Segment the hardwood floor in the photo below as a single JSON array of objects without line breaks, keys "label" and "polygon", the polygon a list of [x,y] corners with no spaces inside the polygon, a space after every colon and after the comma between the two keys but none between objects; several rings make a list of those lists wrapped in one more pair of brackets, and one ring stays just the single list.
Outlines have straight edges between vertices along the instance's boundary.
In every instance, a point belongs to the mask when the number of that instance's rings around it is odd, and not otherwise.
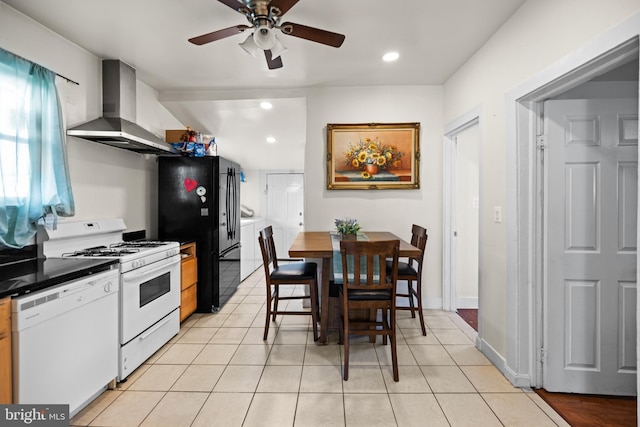
[{"label": "hardwood floor", "polygon": [[[550,393],[543,389],[536,389],[535,392],[543,399],[573,427],[592,427],[607,426],[616,427],[637,426],[637,397],[620,397],[558,393]],[[457,309],[458,315],[477,331],[478,325],[478,309]]]},{"label": "hardwood floor", "polygon": [[623,397],[569,394],[561,393],[550,393],[543,389],[538,389],[534,391],[560,414],[571,426],[576,427],[616,426],[637,426],[637,418],[636,413],[637,399],[634,397]]},{"label": "hardwood floor", "polygon": [[477,332],[478,330],[478,309],[457,309],[458,315]]}]

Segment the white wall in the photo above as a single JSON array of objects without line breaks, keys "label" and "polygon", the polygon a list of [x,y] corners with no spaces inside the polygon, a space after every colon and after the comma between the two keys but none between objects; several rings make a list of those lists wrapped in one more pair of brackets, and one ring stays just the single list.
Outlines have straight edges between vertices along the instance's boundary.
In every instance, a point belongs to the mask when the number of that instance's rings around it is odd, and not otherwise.
[{"label": "white wall", "polygon": [[[129,230],[146,230],[149,236],[155,235],[157,227],[155,209],[157,205],[157,169],[155,157],[150,157],[72,137],[68,137],[67,144],[70,172],[76,207],[76,215],[68,220],[77,220],[122,217]],[[60,79],[58,85],[66,123],[69,127],[101,116],[102,104],[101,77],[101,59],[63,38],[6,5],[0,1],[0,47],[46,67],[79,83],[79,87]],[[140,125],[153,133],[163,137],[165,129],[176,129],[184,126],[157,102],[158,92],[138,80],[137,85],[137,120]]]},{"label": "white wall", "polygon": [[[411,226],[414,222],[427,228],[429,235],[425,259],[423,286],[426,305],[430,307],[441,307],[442,290],[441,271],[442,255],[442,143],[443,137],[442,102],[442,87],[430,86],[398,86],[394,87],[349,87],[310,89],[307,95],[307,129],[305,159],[305,229],[309,231],[334,229],[334,218],[349,216],[358,219],[364,230],[389,230],[407,241],[411,238]],[[326,190],[326,123],[368,123],[372,122],[386,123],[393,122],[421,122],[420,145],[421,156],[420,173],[421,189],[414,190]]]},{"label": "white wall", "polygon": [[499,354],[506,359],[507,345],[507,312],[506,297],[508,284],[506,280],[507,272],[506,255],[506,230],[511,218],[506,217],[502,224],[493,223],[493,206],[506,206],[506,159],[507,145],[513,141],[506,141],[505,97],[509,90],[582,46],[593,38],[640,11],[640,3],[636,0],[528,0],[514,15],[479,51],[448,80],[444,87],[444,118],[447,123],[480,105],[482,109],[483,148],[480,159],[482,164],[491,166],[481,168],[482,172],[480,235],[484,237],[481,242],[480,276],[482,309],[480,322],[484,340]]},{"label": "white wall", "polygon": [[261,178],[261,172],[262,171],[242,168],[245,178],[245,182],[240,185],[240,192],[241,204],[249,208],[254,211],[254,217],[260,217],[265,215],[261,208],[261,201],[265,194],[263,189],[260,184]]}]

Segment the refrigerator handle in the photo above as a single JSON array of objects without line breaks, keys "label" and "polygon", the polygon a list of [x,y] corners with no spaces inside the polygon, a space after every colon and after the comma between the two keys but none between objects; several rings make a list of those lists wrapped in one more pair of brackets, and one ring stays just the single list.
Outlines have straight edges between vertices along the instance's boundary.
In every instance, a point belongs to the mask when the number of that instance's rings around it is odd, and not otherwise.
[{"label": "refrigerator handle", "polygon": [[233,227],[233,234],[232,238],[235,240],[236,238],[238,218],[239,200],[239,185],[235,169],[232,169],[232,180],[234,196],[233,199],[233,205],[232,207],[234,212],[233,213],[234,220]]},{"label": "refrigerator handle", "polygon": [[233,212],[233,235],[232,237],[234,241],[236,238],[236,233],[238,230],[238,205],[240,202],[238,199],[238,186],[237,188],[238,183],[235,169],[231,169],[233,176],[232,183],[233,181],[233,208],[232,206]]},{"label": "refrigerator handle", "polygon": [[226,206],[225,206],[227,213],[227,239],[231,239],[231,226],[232,228],[231,221],[233,221],[231,211],[231,176],[229,173],[229,168],[227,168],[227,193],[225,202]]},{"label": "refrigerator handle", "polygon": [[230,219],[227,234],[228,239],[232,239],[233,225],[233,192],[231,170],[230,168],[227,169],[228,191],[229,191],[228,196],[227,203],[228,203]]}]

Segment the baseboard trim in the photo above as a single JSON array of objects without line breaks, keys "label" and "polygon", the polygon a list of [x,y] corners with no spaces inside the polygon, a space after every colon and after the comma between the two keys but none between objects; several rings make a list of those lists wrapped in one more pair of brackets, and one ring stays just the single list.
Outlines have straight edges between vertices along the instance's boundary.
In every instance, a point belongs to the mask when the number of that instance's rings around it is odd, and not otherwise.
[{"label": "baseboard trim", "polygon": [[476,297],[461,297],[456,299],[456,306],[457,308],[466,309],[478,309],[478,298]]},{"label": "baseboard trim", "polygon": [[484,339],[479,339],[477,345],[479,349],[510,382],[513,386],[521,388],[531,388],[531,380],[529,375],[525,375],[519,374],[509,367],[505,359],[489,344]]}]

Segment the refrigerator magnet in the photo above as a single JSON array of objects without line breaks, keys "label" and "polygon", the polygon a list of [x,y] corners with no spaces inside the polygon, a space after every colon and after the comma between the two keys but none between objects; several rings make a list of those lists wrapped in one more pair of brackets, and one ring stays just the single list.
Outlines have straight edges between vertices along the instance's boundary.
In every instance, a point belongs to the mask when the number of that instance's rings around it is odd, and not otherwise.
[{"label": "refrigerator magnet", "polygon": [[199,196],[204,196],[206,193],[206,188],[203,186],[199,186],[196,190],[196,194]]},{"label": "refrigerator magnet", "polygon": [[184,187],[187,192],[190,192],[194,190],[197,186],[197,181],[189,178],[185,178],[183,182]]}]

